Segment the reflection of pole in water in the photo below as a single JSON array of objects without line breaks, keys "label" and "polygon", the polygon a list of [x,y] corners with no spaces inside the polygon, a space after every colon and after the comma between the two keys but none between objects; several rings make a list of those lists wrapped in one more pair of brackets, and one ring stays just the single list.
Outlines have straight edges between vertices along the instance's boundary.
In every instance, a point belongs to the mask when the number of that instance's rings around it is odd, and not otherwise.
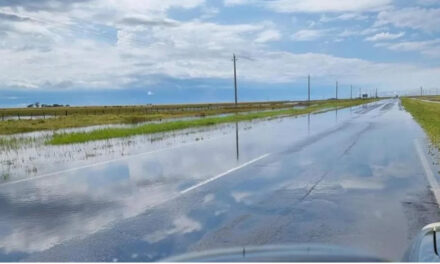
[{"label": "reflection of pole in water", "polygon": [[239,159],[239,137],[238,122],[235,123],[236,127],[236,158],[238,162]]},{"label": "reflection of pole in water", "polygon": [[308,117],[308,136],[310,136],[310,127],[311,115],[309,112]]},{"label": "reflection of pole in water", "polygon": [[336,107],[335,115],[336,119],[336,122],[338,122],[338,107]]}]

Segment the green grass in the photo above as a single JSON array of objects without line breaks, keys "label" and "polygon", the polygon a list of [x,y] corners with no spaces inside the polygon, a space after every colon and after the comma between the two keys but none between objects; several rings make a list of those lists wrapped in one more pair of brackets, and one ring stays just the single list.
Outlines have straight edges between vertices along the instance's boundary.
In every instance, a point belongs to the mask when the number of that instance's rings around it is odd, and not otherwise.
[{"label": "green grass", "polygon": [[440,147],[440,103],[421,101],[416,99],[402,98],[402,103],[405,108],[423,128],[430,138],[432,143],[439,147]]},{"label": "green grass", "polygon": [[88,132],[82,132],[55,134],[47,143],[49,144],[56,145],[80,143],[91,141],[134,136],[135,135],[148,134],[171,131],[197,127],[210,126],[218,124],[245,121],[262,118],[268,118],[278,116],[306,114],[322,110],[331,109],[336,107],[340,108],[358,105],[374,101],[373,99],[368,100],[352,100],[330,101],[324,101],[310,106],[304,109],[286,109],[271,111],[260,112],[240,114],[220,117],[209,117],[192,120],[173,121],[169,122],[148,124],[130,128],[108,128],[96,130]]}]

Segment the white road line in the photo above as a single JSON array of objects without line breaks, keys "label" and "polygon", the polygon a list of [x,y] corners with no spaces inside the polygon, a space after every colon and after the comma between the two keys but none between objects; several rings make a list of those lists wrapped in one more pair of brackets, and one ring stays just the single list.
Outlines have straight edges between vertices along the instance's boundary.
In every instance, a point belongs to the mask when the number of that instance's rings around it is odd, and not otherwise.
[{"label": "white road line", "polygon": [[172,195],[163,201],[161,201],[149,207],[149,209],[152,209],[160,205],[178,198],[192,191],[196,190],[196,189],[216,180],[238,170],[250,165],[271,155],[271,153],[267,153],[255,159],[249,161],[237,167],[231,169],[218,175],[206,180],[199,183],[180,192]]},{"label": "white road line", "polygon": [[180,192],[180,194],[184,194],[196,189],[207,184],[216,180],[229,174],[233,172],[241,169],[254,163],[267,157],[271,155],[271,153],[267,153],[259,157],[242,164],[242,165],[236,167],[217,175],[211,178],[206,180],[199,183]]},{"label": "white road line", "polygon": [[[24,182],[36,180],[61,174],[75,171],[83,169],[95,167],[115,162],[120,161],[126,160],[137,157],[158,153],[183,147],[201,143],[201,141],[197,142],[193,142],[180,145],[156,150],[145,152],[143,152],[127,156],[104,161],[77,167],[72,168],[64,170],[57,171],[44,174],[29,178],[25,178],[20,180],[12,181],[0,184],[0,188],[4,186],[16,184]],[[227,135],[217,137],[207,140],[208,141],[213,139],[217,139],[222,137],[226,137]]]},{"label": "white road line", "polygon": [[418,140],[416,139],[415,138],[414,142],[417,153],[420,159],[426,174],[428,181],[431,186],[432,192],[433,192],[438,206],[440,207],[440,187],[430,167],[427,159]]}]

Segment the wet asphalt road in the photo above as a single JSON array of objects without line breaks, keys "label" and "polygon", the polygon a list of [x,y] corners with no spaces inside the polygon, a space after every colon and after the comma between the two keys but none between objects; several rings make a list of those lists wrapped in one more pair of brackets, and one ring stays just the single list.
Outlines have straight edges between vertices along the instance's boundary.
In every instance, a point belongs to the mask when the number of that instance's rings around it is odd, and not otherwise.
[{"label": "wet asphalt road", "polygon": [[372,104],[319,114],[227,125],[218,130],[217,135],[209,139],[173,145],[166,148],[143,153],[113,161],[41,178],[0,185],[0,261],[154,261],[178,254],[209,249],[275,244],[319,243],[349,246],[391,260],[399,260],[411,239],[425,224],[440,221],[439,207],[431,190],[415,144],[419,144],[426,153],[426,138],[422,130],[401,106],[399,100],[385,100]]}]

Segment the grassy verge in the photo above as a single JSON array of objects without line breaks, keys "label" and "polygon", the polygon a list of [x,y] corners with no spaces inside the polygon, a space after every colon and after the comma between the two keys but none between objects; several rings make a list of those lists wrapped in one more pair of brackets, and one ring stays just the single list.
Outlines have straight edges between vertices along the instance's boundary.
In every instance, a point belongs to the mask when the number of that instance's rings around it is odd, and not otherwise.
[{"label": "grassy verge", "polygon": [[432,143],[439,147],[440,147],[440,103],[422,101],[414,99],[402,98],[402,103],[405,108],[423,128],[430,138]]},{"label": "grassy verge", "polygon": [[193,120],[175,121],[161,123],[149,124],[131,128],[109,128],[96,130],[88,132],[65,133],[61,134],[55,134],[52,139],[48,141],[48,144],[56,145],[76,143],[81,143],[91,141],[125,137],[144,134],[148,134],[178,130],[189,128],[215,125],[218,124],[243,121],[247,121],[255,119],[287,115],[297,115],[315,112],[321,110],[334,108],[336,107],[341,108],[358,105],[374,101],[375,100],[356,100],[334,101],[321,102],[303,109],[287,109],[263,112],[247,113],[221,117],[210,117]]}]

